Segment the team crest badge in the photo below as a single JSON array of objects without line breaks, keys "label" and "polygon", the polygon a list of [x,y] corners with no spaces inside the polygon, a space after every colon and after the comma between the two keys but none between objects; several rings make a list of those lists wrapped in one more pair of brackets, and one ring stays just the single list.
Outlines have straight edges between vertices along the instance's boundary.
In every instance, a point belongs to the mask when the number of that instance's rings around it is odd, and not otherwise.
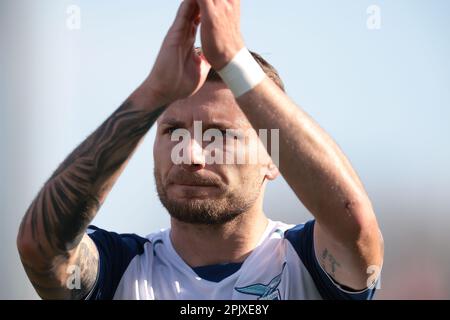
[{"label": "team crest badge", "polygon": [[241,293],[245,294],[258,296],[258,300],[281,300],[280,293],[278,287],[280,285],[282,276],[286,263],[284,262],[281,273],[275,277],[267,284],[253,284],[245,287],[235,288],[235,290]]}]

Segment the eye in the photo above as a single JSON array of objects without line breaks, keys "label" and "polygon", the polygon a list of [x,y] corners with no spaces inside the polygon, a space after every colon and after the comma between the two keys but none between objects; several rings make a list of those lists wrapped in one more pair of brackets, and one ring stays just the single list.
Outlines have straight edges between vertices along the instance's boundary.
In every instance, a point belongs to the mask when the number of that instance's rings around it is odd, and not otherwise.
[{"label": "eye", "polygon": [[242,134],[239,131],[235,130],[231,130],[229,129],[225,131],[224,130],[223,134],[226,139],[240,140],[242,138]]},{"label": "eye", "polygon": [[179,127],[171,126],[172,127],[167,127],[163,130],[163,134],[165,134],[172,135],[174,132],[175,131],[178,129],[180,129]]},{"label": "eye", "polygon": [[239,138],[239,136],[234,130],[230,129],[221,129],[217,128],[221,133],[224,139],[228,140],[229,139],[238,140]]}]

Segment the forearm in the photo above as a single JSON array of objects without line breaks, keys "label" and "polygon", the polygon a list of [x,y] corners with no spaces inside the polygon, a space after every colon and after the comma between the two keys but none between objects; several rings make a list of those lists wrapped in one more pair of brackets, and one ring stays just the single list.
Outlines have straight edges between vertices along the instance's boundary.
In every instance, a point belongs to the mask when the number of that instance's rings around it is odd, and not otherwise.
[{"label": "forearm", "polygon": [[[314,230],[314,248],[321,264],[331,276],[339,282],[352,288],[366,287],[367,265],[381,265],[383,246],[374,212],[369,199],[358,177],[347,159],[334,141],[304,112],[299,108],[263,73],[246,52],[240,32],[240,1],[219,1],[197,0],[201,10],[202,36],[202,47],[208,60],[237,98],[237,102],[251,123],[255,130],[264,129],[271,133],[270,129],[279,129],[279,167],[280,171],[297,196],[316,219]],[[276,170],[269,164],[266,177],[272,179]],[[341,266],[341,271],[335,271],[336,266]]]},{"label": "forearm", "polygon": [[261,129],[279,129],[279,157],[280,171],[296,194],[313,215],[326,226],[331,225],[335,226],[331,232],[338,232],[345,235],[349,231],[356,233],[362,222],[374,215],[370,210],[356,210],[360,207],[370,207],[370,202],[358,177],[345,156],[337,145],[327,133],[319,127],[317,123],[298,107],[274,84],[270,80],[266,79],[255,88],[237,99],[240,106],[256,130]]},{"label": "forearm", "polygon": [[156,120],[165,107],[158,105],[157,99],[150,96],[144,101],[144,89],[140,88],[93,133],[70,154],[45,184],[27,211],[21,225],[18,237],[19,248],[38,251],[43,263],[50,262],[51,257],[64,256],[78,245],[88,225],[95,215],[141,140]]}]

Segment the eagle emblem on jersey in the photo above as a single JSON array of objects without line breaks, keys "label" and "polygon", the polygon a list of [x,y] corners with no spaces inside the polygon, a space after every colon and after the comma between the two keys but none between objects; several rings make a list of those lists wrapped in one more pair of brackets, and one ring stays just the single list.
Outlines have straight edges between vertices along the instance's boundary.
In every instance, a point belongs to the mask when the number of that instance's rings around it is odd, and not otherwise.
[{"label": "eagle emblem on jersey", "polygon": [[258,296],[258,300],[281,300],[280,291],[279,293],[278,286],[280,285],[282,276],[286,263],[285,261],[282,267],[281,273],[272,279],[267,285],[258,283],[259,284],[253,284],[248,286],[237,288],[236,286],[235,290],[241,293],[246,294]]}]

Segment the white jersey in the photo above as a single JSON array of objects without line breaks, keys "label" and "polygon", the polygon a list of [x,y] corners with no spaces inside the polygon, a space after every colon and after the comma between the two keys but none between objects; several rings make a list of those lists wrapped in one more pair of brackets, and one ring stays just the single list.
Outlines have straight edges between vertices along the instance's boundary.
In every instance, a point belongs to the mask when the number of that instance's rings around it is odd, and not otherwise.
[{"label": "white jersey", "polygon": [[203,300],[207,299],[228,300],[235,299],[244,300],[325,299],[371,299],[375,289],[369,289],[359,292],[353,292],[346,290],[333,281],[320,266],[314,254],[313,236],[314,220],[307,223],[296,226],[278,222],[270,221],[257,246],[243,263],[233,263],[192,268],[183,261],[172,245],[170,238],[170,229],[151,234],[145,238],[132,234],[119,234],[92,227],[88,228],[88,233],[95,243],[100,254],[98,274],[96,284],[86,299],[112,299],[157,300],[162,299]]}]

